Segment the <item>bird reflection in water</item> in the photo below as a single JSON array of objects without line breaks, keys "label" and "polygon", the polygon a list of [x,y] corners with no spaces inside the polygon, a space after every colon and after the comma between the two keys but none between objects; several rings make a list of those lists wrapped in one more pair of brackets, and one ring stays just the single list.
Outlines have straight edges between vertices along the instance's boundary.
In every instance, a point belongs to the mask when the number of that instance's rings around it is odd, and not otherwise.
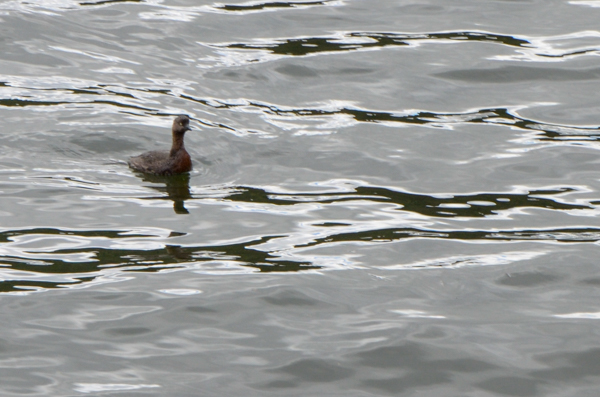
[{"label": "bird reflection in water", "polygon": [[[192,198],[190,191],[190,174],[188,173],[181,174],[170,176],[164,176],[149,174],[142,174],[143,181],[155,184],[160,184],[165,186],[155,185],[150,186],[151,188],[168,195],[159,197],[161,199],[168,199],[173,201],[173,207],[176,214],[189,214],[189,211],[184,207],[185,201]],[[157,197],[150,197],[150,199],[157,199]]]}]

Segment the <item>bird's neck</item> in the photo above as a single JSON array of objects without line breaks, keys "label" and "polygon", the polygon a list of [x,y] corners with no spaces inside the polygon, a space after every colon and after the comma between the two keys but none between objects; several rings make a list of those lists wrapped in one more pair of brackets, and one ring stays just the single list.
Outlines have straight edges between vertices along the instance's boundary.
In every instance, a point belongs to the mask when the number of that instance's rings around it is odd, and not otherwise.
[{"label": "bird's neck", "polygon": [[172,147],[170,153],[171,156],[175,155],[176,153],[182,149],[184,149],[184,134],[175,134],[177,133],[173,134]]}]

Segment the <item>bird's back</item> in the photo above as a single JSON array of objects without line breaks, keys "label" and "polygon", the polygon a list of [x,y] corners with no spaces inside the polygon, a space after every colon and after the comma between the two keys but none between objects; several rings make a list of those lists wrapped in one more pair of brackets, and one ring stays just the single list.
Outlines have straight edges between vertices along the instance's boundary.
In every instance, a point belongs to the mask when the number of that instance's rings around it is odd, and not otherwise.
[{"label": "bird's back", "polygon": [[130,167],[138,171],[149,173],[159,174],[163,174],[169,165],[169,151],[150,151],[142,154],[138,156],[132,157],[129,159],[128,163]]}]

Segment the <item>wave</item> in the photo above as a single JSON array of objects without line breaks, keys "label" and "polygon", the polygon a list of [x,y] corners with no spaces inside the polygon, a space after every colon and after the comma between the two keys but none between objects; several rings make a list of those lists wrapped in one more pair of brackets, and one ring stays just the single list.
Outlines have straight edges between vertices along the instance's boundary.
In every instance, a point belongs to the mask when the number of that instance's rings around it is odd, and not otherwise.
[{"label": "wave", "polygon": [[497,34],[480,31],[457,31],[453,32],[411,33],[361,32],[341,32],[336,35],[325,37],[306,37],[272,40],[264,40],[254,43],[233,43],[213,44],[213,48],[219,48],[241,50],[261,50],[275,55],[296,56],[304,56],[322,53],[344,52],[396,46],[406,46],[420,44],[427,41],[436,42],[459,42],[474,41],[501,44],[512,47],[527,47],[532,45],[529,40],[506,35]]},{"label": "wave", "polygon": [[[306,224],[292,233],[240,237],[233,242],[197,244],[178,244],[178,238],[185,237],[186,233],[156,228],[109,230],[85,230],[50,228],[6,229],[0,232],[0,292],[34,291],[53,288],[72,287],[103,282],[118,281],[133,272],[157,272],[184,269],[210,273],[245,272],[294,272],[331,270],[339,267],[333,261],[324,261],[322,257],[305,256],[306,248],[327,247],[340,243],[361,245],[373,243],[377,244],[418,239],[470,242],[484,241],[498,243],[532,242],[551,243],[596,243],[600,241],[600,229],[592,227],[574,227],[497,230],[448,230],[448,225],[438,228],[410,226],[393,226],[394,221],[370,222],[331,219]],[[309,193],[270,192],[262,188],[240,186],[223,189],[222,194],[212,191],[208,199],[214,202],[254,205],[259,204],[277,207],[314,203],[338,205],[344,202],[367,202],[392,204],[392,210],[415,214],[430,221],[435,218],[478,218],[494,216],[504,211],[527,208],[541,208],[558,211],[569,210],[592,210],[592,205],[573,204],[548,197],[571,192],[570,188],[535,190],[524,193],[506,193],[500,194],[482,193],[439,197],[398,191],[382,187],[360,186],[344,191]],[[182,189],[175,189],[158,198],[174,200],[174,208],[182,208],[185,200],[203,200],[202,194],[180,194]],[[158,197],[144,197],[153,200]]]}]

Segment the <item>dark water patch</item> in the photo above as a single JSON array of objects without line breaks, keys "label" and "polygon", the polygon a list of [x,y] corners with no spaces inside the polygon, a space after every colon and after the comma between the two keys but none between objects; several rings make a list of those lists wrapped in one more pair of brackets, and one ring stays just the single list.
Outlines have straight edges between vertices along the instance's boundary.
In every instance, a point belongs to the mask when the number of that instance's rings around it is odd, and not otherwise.
[{"label": "dark water patch", "polygon": [[298,291],[292,290],[283,290],[273,295],[261,298],[266,302],[273,305],[277,306],[294,307],[307,307],[314,306],[323,303]]},{"label": "dark water patch", "polygon": [[397,205],[399,210],[412,212],[432,217],[465,217],[474,218],[495,215],[502,211],[520,208],[542,208],[556,210],[573,210],[592,209],[591,206],[565,203],[542,196],[556,195],[576,191],[570,188],[565,188],[542,190],[533,190],[523,194],[515,193],[482,193],[467,195],[458,195],[442,197],[398,191],[382,187],[368,186],[359,186],[348,192],[314,193],[272,193],[258,187],[236,187],[222,199],[250,203],[263,203],[277,205],[292,205],[309,202],[326,204],[346,201],[363,200],[374,202],[388,203]]},{"label": "dark water patch", "polygon": [[600,241],[600,229],[596,228],[539,230],[493,231],[432,230],[412,228],[388,228],[355,232],[332,234],[297,247],[311,247],[329,243],[352,242],[390,242],[416,238],[439,239],[462,241],[481,241],[485,240],[514,242],[525,241],[559,242],[564,243],[594,243]]},{"label": "dark water patch", "polygon": [[282,373],[293,377],[293,381],[300,382],[332,382],[351,377],[355,371],[349,368],[342,367],[339,363],[321,359],[302,359],[288,365],[273,370],[270,372]]},{"label": "dark water patch", "polygon": [[297,65],[285,65],[277,68],[275,70],[280,73],[293,77],[299,78],[310,77],[318,77],[320,74],[313,69],[305,66]]},{"label": "dark water patch", "polygon": [[119,301],[126,300],[128,296],[126,294],[114,293],[103,293],[93,296],[91,296],[90,299],[101,301]]},{"label": "dark water patch", "polygon": [[186,310],[196,314],[203,314],[201,315],[210,314],[214,314],[218,313],[218,311],[214,309],[205,307],[203,306],[189,306],[185,308]]},{"label": "dark water patch", "polygon": [[260,50],[279,55],[294,56],[305,56],[311,54],[354,51],[358,50],[396,46],[407,46],[414,42],[434,41],[467,42],[471,41],[496,43],[512,47],[529,47],[533,46],[528,40],[506,35],[502,35],[484,32],[470,31],[459,31],[457,32],[423,33],[408,34],[402,33],[368,32],[352,32],[330,37],[319,37],[293,38],[282,40],[275,40],[271,42],[251,43],[232,43],[212,46],[219,48],[250,50]]},{"label": "dark water patch", "polygon": [[213,8],[220,10],[234,12],[261,11],[266,9],[291,8],[300,8],[318,6],[330,5],[334,1],[323,0],[325,1],[294,2],[274,2],[254,3],[234,5],[221,5],[213,6]]},{"label": "dark water patch", "polygon": [[112,337],[137,337],[141,335],[147,334],[152,332],[152,329],[144,327],[126,327],[124,328],[109,328],[104,330],[104,332]]},{"label": "dark water patch", "polygon": [[323,222],[325,223],[315,224],[312,226],[323,227],[336,227],[344,226],[348,226],[352,225],[347,223],[331,222]]},{"label": "dark water patch", "polygon": [[597,287],[600,287],[600,277],[592,277],[581,281],[581,284]]},{"label": "dark water patch", "polygon": [[514,273],[507,274],[501,278],[496,281],[497,284],[514,287],[535,287],[545,285],[557,281],[562,278],[557,275],[553,274],[549,274],[541,272],[518,272]]},{"label": "dark water patch", "polygon": [[534,359],[549,369],[534,370],[529,373],[532,377],[546,381],[581,382],[592,377],[596,377],[600,376],[600,347],[594,347],[583,351],[558,351],[554,353],[546,354],[542,354],[535,357]]},{"label": "dark water patch", "polygon": [[354,357],[360,366],[375,368],[382,372],[378,378],[361,380],[361,385],[366,388],[379,390],[392,394],[404,392],[410,389],[419,388],[453,382],[453,378],[459,374],[472,373],[479,373],[496,369],[497,366],[482,360],[465,357],[462,352],[449,350],[446,356],[454,357],[447,359],[438,359],[432,358],[433,354],[430,347],[425,344],[413,343],[407,343],[400,345],[378,347],[355,354]]},{"label": "dark water patch", "polygon": [[366,379],[361,382],[362,386],[368,389],[373,389],[393,395],[406,392],[408,389],[417,388],[421,389],[430,386],[443,384],[452,382],[450,376],[447,374],[431,371],[421,373],[413,373],[403,376],[384,379]]},{"label": "dark water patch", "polygon": [[173,237],[178,237],[187,235],[187,233],[172,231],[171,231],[168,237],[172,238]]},{"label": "dark water patch", "polygon": [[356,354],[356,358],[362,365],[377,368],[410,368],[417,370],[416,364],[423,362],[427,355],[425,350],[419,344],[413,343],[408,343],[397,346],[376,347],[372,349],[363,351]]},{"label": "dark water patch", "polygon": [[517,376],[507,376],[503,377],[496,377],[476,384],[476,386],[487,391],[508,396],[521,396],[525,397],[538,395],[538,387],[543,385],[546,383],[535,380]]},{"label": "dark water patch", "polygon": [[[0,280],[0,293],[5,293],[22,291],[27,290],[54,289],[63,288],[80,284],[94,280],[94,277],[85,277],[79,278],[75,277],[70,281],[63,280],[59,282],[46,281],[40,280],[27,280],[23,279],[15,280]],[[0,255],[0,261],[3,259]]]},{"label": "dark water patch", "polygon": [[72,102],[60,101],[39,101],[19,99],[0,99],[0,106],[9,107],[15,107],[38,106],[51,106],[62,105],[67,104]]}]

